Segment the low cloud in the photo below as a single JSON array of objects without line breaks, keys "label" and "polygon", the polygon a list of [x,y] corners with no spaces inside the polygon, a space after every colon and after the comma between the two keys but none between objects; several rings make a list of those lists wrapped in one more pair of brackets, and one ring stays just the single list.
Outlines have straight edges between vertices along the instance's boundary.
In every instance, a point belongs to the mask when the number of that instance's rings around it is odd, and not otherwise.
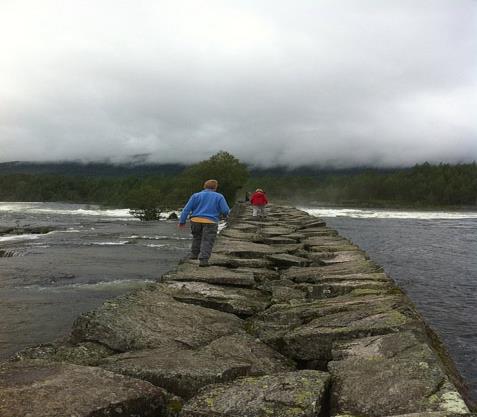
[{"label": "low cloud", "polygon": [[363,166],[405,166],[424,161],[463,162],[477,160],[477,2],[470,0],[315,1],[270,1],[244,1],[227,4],[221,1],[163,1],[119,2],[110,0],[98,2],[4,0],[0,6],[0,160],[96,160],[127,161],[138,155],[149,162],[195,162],[225,149],[248,163],[263,166],[279,165]]}]

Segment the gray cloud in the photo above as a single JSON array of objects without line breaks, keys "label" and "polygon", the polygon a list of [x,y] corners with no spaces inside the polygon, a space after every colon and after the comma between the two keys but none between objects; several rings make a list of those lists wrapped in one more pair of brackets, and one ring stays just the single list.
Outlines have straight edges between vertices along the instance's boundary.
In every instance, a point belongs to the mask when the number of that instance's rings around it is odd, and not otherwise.
[{"label": "gray cloud", "polygon": [[477,159],[477,3],[472,0],[405,0],[277,1],[266,0],[233,2],[215,1],[119,1],[1,0],[0,13],[0,161],[74,159],[124,161],[137,154],[148,154],[151,162],[195,162],[219,150],[227,150],[250,163],[267,166],[275,164],[315,164],[340,167],[361,165],[400,166],[425,161],[469,161]]}]

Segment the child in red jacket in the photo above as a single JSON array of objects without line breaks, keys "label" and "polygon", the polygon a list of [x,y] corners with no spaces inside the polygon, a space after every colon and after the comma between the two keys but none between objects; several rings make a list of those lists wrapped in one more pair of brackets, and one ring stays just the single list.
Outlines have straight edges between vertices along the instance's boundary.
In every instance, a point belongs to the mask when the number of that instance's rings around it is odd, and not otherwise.
[{"label": "child in red jacket", "polygon": [[265,216],[265,206],[268,204],[268,200],[263,190],[261,189],[257,189],[252,195],[250,199],[250,202],[252,206],[253,210],[253,216],[256,217],[256,216],[263,217]]}]

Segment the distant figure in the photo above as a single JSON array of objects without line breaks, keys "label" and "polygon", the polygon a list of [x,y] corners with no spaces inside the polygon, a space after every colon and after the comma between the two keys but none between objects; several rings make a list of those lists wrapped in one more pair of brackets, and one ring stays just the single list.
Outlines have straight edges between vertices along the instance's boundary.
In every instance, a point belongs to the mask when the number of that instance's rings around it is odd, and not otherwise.
[{"label": "distant figure", "polygon": [[245,193],[245,202],[249,202],[250,200],[250,193],[251,192],[247,191]]},{"label": "distant figure", "polygon": [[259,216],[260,217],[264,217],[265,215],[265,207],[268,203],[268,200],[266,196],[264,191],[262,189],[258,188],[252,195],[250,199],[250,203],[252,204],[253,211],[252,216],[253,214],[253,217]]},{"label": "distant figure", "polygon": [[190,259],[199,259],[199,266],[204,267],[209,266],[208,261],[211,255],[213,246],[217,235],[218,223],[221,215],[226,216],[230,213],[229,207],[223,195],[216,192],[218,185],[218,181],[212,179],[205,182],[203,191],[193,194],[190,198],[183,210],[179,219],[179,227],[184,228],[188,215],[191,214],[191,230],[193,237],[191,249]]}]

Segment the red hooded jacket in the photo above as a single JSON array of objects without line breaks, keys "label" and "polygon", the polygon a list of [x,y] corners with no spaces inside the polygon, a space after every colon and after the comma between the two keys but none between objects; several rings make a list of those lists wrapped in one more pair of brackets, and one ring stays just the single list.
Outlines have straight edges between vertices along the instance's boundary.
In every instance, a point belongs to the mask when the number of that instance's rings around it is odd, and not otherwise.
[{"label": "red hooded jacket", "polygon": [[260,206],[268,204],[268,201],[266,196],[265,193],[261,192],[254,192],[251,197],[250,200],[251,204],[254,205]]}]

